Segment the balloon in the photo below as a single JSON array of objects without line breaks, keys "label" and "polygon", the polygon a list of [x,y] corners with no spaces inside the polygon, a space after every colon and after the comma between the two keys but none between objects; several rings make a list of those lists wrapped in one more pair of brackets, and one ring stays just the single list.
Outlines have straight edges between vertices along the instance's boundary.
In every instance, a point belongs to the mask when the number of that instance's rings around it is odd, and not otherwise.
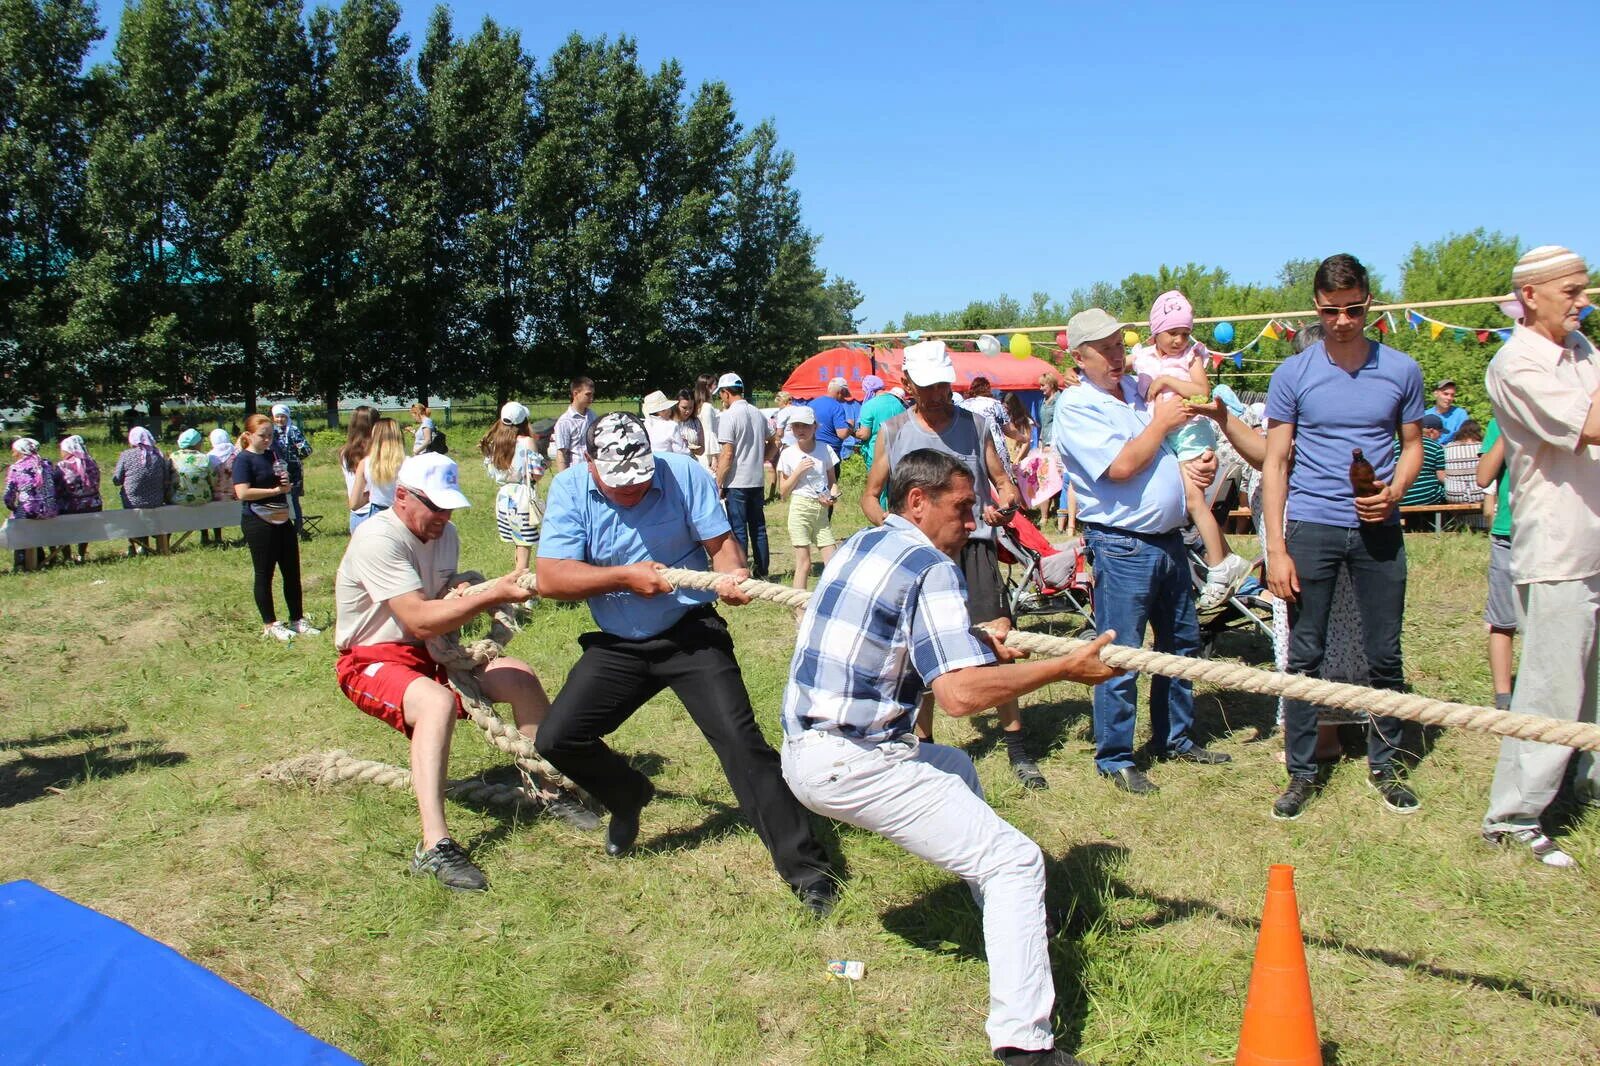
[{"label": "balloon", "polygon": [[1232,323],[1224,321],[1216,324],[1213,330],[1214,339],[1217,343],[1225,345],[1231,343],[1235,337],[1235,329]]},{"label": "balloon", "polygon": [[907,339],[912,342],[917,342],[921,340],[923,335],[923,331],[919,329],[908,331]]},{"label": "balloon", "polygon": [[1033,352],[1033,346],[1030,338],[1025,334],[1018,333],[1011,336],[1009,348],[1011,355],[1019,360],[1031,358]]},{"label": "balloon", "polygon": [[1062,351],[1066,351],[1068,347],[1068,334],[1064,331],[1060,331],[1055,336],[1056,347]]},{"label": "balloon", "polygon": [[979,352],[986,356],[996,356],[1001,350],[1001,345],[997,338],[991,335],[985,334],[979,336],[976,343]]},{"label": "balloon", "polygon": [[1134,330],[1125,330],[1123,334],[1124,343],[1126,348],[1131,349],[1139,345],[1140,341],[1139,334]]}]

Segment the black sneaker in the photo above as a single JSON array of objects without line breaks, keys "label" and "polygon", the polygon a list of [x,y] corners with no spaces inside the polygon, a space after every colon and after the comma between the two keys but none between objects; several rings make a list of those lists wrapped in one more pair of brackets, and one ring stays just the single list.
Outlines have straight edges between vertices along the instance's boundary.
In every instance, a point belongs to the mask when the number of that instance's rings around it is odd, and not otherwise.
[{"label": "black sneaker", "polygon": [[482,891],[487,889],[488,883],[486,876],[470,859],[465,851],[451,838],[443,837],[431,848],[424,851],[420,842],[416,847],[411,864],[411,872],[416,875],[431,875],[447,888],[460,891]]},{"label": "black sneaker", "polygon": [[1101,776],[1109,778],[1118,789],[1134,795],[1149,795],[1157,793],[1160,788],[1136,767],[1126,767],[1109,773],[1101,771]]},{"label": "black sneaker", "polygon": [[543,803],[540,812],[544,816],[554,818],[573,828],[586,832],[598,829],[602,824],[599,816],[577,801],[565,795],[558,795]]},{"label": "black sneaker", "polygon": [[1009,1048],[1003,1048],[994,1051],[994,1057],[1007,1066],[1090,1066],[1082,1060],[1058,1048],[1044,1051],[1025,1051]]},{"label": "black sneaker", "polygon": [[607,830],[605,852],[612,857],[619,857],[630,851],[636,840],[640,829],[640,817],[642,810],[654,797],[654,786],[645,778],[641,799],[635,807],[613,811]]},{"label": "black sneaker", "polygon": [[1012,771],[1026,790],[1045,790],[1049,788],[1048,782],[1037,764],[1032,758],[1025,755],[1010,757],[1010,764]]},{"label": "black sneaker", "polygon": [[1306,805],[1318,790],[1317,779],[1313,776],[1291,776],[1288,788],[1274,801],[1271,811],[1273,818],[1279,820],[1295,820],[1302,814]]},{"label": "black sneaker", "polygon": [[1420,806],[1418,798],[1402,780],[1398,772],[1392,767],[1369,771],[1368,782],[1382,796],[1385,806],[1390,810],[1400,814],[1409,814],[1416,813]]},{"label": "black sneaker", "polygon": [[1165,754],[1158,757],[1163,761],[1172,761],[1187,762],[1202,765],[1220,765],[1232,762],[1232,756],[1226,753],[1209,750],[1199,745],[1193,745],[1185,751],[1174,754]]},{"label": "black sneaker", "polygon": [[800,901],[813,916],[819,919],[827,918],[834,909],[842,892],[841,886],[832,878],[824,877],[794,890]]}]

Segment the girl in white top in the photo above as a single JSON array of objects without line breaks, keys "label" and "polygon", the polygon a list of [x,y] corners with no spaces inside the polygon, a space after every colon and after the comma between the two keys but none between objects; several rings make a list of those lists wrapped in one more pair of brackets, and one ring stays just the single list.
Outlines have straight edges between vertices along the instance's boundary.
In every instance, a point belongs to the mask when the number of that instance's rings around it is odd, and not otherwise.
[{"label": "girl in white top", "polygon": [[714,403],[716,375],[703,373],[696,379],[694,390],[695,418],[699,425],[702,450],[697,458],[701,465],[715,474],[716,470],[716,459],[722,447],[718,439],[718,421]]},{"label": "girl in white top", "polygon": [[362,520],[393,506],[395,489],[400,465],[406,456],[399,424],[393,418],[378,418],[373,425],[366,455],[359,462],[350,478],[347,503],[352,512],[365,510]]},{"label": "girl in white top", "polygon": [[412,454],[420,454],[428,450],[428,445],[432,441],[435,429],[430,410],[426,404],[418,402],[411,405],[410,412],[417,424],[413,430],[408,430],[415,433],[412,449]]},{"label": "girl in white top", "polygon": [[673,416],[678,406],[678,402],[665,396],[663,392],[657,390],[646,396],[642,402],[641,407],[652,452],[668,452],[689,455],[692,451],[682,430],[684,426]]},{"label": "girl in white top", "polygon": [[546,470],[544,457],[539,454],[532,435],[528,407],[512,400],[502,406],[498,420],[479,442],[487,476],[503,489],[497,493],[495,506],[497,530],[502,540],[515,547],[515,567],[519,570],[530,569],[532,560],[532,547],[537,539],[537,529],[527,533],[514,519],[517,501],[514,493],[521,493],[522,501],[532,505],[530,498],[518,488],[506,491],[507,487],[527,485],[530,491]]},{"label": "girl in white top", "polygon": [[789,499],[788,530],[794,554],[793,587],[805,590],[810,575],[812,546],[819,549],[824,565],[833,557],[835,542],[830,523],[830,509],[837,496],[835,468],[839,461],[832,448],[816,441],[814,413],[807,407],[796,406],[789,421],[795,442],[784,448],[776,463],[777,485],[780,495]]}]

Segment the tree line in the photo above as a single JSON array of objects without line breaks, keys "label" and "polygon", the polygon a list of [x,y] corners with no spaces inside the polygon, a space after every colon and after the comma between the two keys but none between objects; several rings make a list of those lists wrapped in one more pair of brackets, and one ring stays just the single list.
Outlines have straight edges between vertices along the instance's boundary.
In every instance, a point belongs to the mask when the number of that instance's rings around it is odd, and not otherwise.
[{"label": "tree line", "polygon": [[103,36],[92,0],[0,0],[0,403],[34,405],[44,422],[63,404],[160,403],[164,398],[299,395],[334,408],[341,392],[409,397],[550,392],[579,372],[631,393],[641,381],[669,383],[733,364],[764,385],[819,333],[855,330],[860,294],[851,282],[823,274],[791,180],[794,164],[770,122],[742,126],[726,85],[708,81],[691,92],[675,60],[646,71],[631,39],[569,37],[539,64],[514,32],[488,19],[468,38],[456,35],[448,8],[436,8],[414,59],[394,0],[351,0],[306,12],[298,0],[138,0],[125,8],[109,62],[85,69],[89,48]]},{"label": "tree line", "polygon": [[[1117,283],[1103,282],[1072,292],[1065,303],[1039,291],[1025,304],[1003,294],[996,300],[975,301],[955,312],[907,313],[901,321],[885,324],[883,332],[910,330],[994,330],[1006,327],[1061,324],[1079,310],[1098,305],[1125,321],[1144,321],[1156,296],[1174,287],[1185,293],[1201,317],[1308,310],[1313,306],[1312,279],[1320,259],[1297,258],[1286,261],[1272,284],[1258,285],[1237,282],[1223,269],[1194,264],[1129,275]],[[1401,265],[1398,288],[1374,272],[1371,279],[1376,303],[1479,297],[1510,291],[1510,273],[1523,249],[1517,237],[1480,229],[1414,245]],[[1506,328],[1512,322],[1492,303],[1428,310],[1429,317],[1470,329],[1464,339],[1447,330],[1435,339],[1427,330],[1413,331],[1399,312],[1394,314],[1396,329],[1381,339],[1419,361],[1429,390],[1434,382],[1452,377],[1458,384],[1458,402],[1486,420],[1489,406],[1483,384],[1487,363],[1502,342],[1491,335],[1487,343],[1477,341],[1476,331]],[[1212,376],[1236,389],[1265,392],[1274,364],[1294,351],[1290,341],[1264,338],[1254,351],[1244,353],[1243,368],[1226,361]],[[1233,343],[1213,343],[1212,325],[1198,325],[1195,336],[1217,350],[1228,351],[1253,339],[1262,323],[1239,323]],[[1584,322],[1585,334],[1600,342],[1600,315],[1591,315]]]}]

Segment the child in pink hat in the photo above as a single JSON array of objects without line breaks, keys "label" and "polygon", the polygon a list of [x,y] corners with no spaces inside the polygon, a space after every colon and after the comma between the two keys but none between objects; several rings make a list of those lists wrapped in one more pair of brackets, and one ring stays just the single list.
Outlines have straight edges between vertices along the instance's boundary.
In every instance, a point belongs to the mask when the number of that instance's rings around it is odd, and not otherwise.
[{"label": "child in pink hat", "polygon": [[[1151,343],[1134,349],[1130,359],[1141,392],[1151,404],[1164,392],[1180,398],[1210,398],[1212,389],[1204,366],[1209,354],[1204,345],[1192,338],[1194,315],[1189,301],[1176,289],[1157,296],[1150,311]],[[1248,561],[1231,552],[1203,491],[1184,477],[1189,514],[1204,544],[1207,577],[1197,605],[1202,612],[1219,607],[1249,571]],[[1213,450],[1219,441],[1216,422],[1198,415],[1167,437],[1167,444],[1184,464]]]}]

